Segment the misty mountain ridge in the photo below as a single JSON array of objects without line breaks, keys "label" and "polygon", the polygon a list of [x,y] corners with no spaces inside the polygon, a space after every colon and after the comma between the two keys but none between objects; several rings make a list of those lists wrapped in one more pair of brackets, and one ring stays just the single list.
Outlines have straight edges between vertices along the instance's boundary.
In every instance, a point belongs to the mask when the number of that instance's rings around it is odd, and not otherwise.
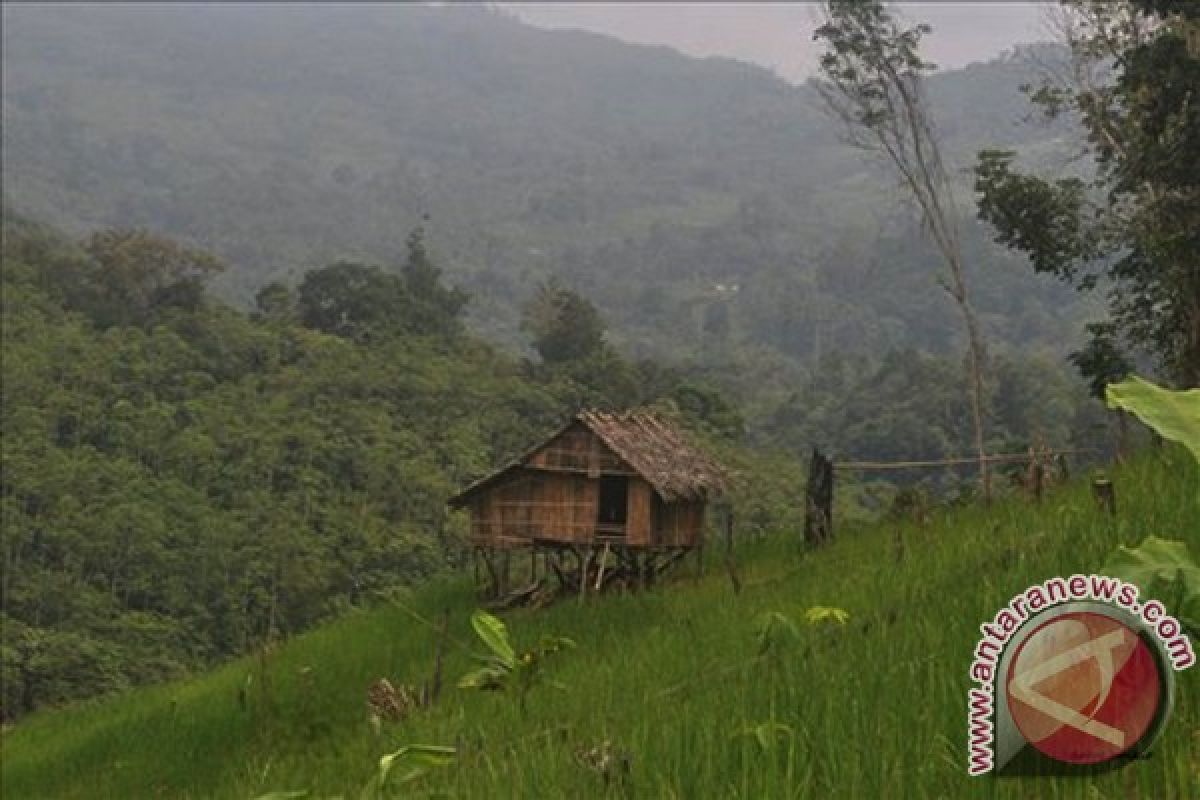
[{"label": "misty mountain ridge", "polygon": [[[958,350],[959,320],[930,275],[931,251],[890,174],[867,156],[840,143],[810,87],[792,85],[765,69],[729,59],[694,59],[664,47],[632,45],[589,32],[540,30],[484,8],[174,6],[166,8],[5,8],[5,206],[78,233],[101,226],[146,226],[206,247],[233,265],[218,289],[245,304],[259,286],[344,257],[393,265],[410,230],[427,215],[433,249],[452,277],[473,292],[473,323],[485,334],[517,345],[516,310],[538,279],[554,273],[592,298],[608,316],[616,342],[633,353],[717,363],[750,348],[798,369],[808,369],[830,347],[870,353],[905,344],[944,353]],[[961,169],[982,146],[1013,146],[1033,160],[1061,158],[1065,129],[1024,125],[1030,107],[1017,86],[1037,77],[1029,58],[1019,55],[936,75],[928,84],[947,155]],[[961,171],[965,245],[983,324],[1001,347],[1035,347],[1061,353],[1075,338],[1082,307],[1073,292],[1031,275],[1020,259],[995,246],[973,218],[968,174]]]}]

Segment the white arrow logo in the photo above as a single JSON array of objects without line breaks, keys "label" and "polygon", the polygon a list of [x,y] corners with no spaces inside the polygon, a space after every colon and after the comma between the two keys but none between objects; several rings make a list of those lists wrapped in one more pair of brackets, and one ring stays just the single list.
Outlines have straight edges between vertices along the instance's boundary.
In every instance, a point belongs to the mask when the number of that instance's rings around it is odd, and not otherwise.
[{"label": "white arrow logo", "polygon": [[[1082,643],[1046,660],[1027,670],[1015,675],[1009,683],[1008,690],[1013,697],[1042,713],[1060,724],[1050,731],[1047,735],[1066,725],[1118,747],[1124,747],[1125,736],[1124,732],[1082,714],[1076,709],[1068,707],[1034,689],[1036,685],[1090,659],[1095,659],[1100,672],[1100,691],[1092,713],[1097,713],[1109,695],[1115,673],[1128,657],[1130,639],[1135,638],[1125,628],[1121,627],[1101,636]],[[1125,650],[1119,664],[1114,662],[1113,653],[1119,650]]]}]

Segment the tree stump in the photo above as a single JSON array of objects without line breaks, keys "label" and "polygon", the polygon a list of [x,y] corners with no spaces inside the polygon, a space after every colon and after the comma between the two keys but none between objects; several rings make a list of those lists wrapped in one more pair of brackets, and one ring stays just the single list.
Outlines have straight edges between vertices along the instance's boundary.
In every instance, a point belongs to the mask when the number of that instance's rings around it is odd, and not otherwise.
[{"label": "tree stump", "polygon": [[1110,515],[1116,515],[1115,487],[1108,478],[1095,478],[1092,483],[1092,494],[1098,506]]},{"label": "tree stump", "polygon": [[806,491],[804,541],[811,546],[819,546],[832,539],[832,507],[834,484],[833,463],[814,447],[812,453]]}]

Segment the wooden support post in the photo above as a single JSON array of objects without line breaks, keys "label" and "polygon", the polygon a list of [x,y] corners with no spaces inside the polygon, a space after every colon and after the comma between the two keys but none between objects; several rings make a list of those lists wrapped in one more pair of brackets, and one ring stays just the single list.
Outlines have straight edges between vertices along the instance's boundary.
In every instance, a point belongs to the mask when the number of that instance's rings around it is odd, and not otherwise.
[{"label": "wooden support post", "polygon": [[732,507],[727,505],[724,510],[725,543],[726,541],[725,556],[726,567],[735,594],[740,594],[741,582],[737,572],[734,554],[734,513]]},{"label": "wooden support post", "polygon": [[581,605],[585,601],[589,582],[588,577],[588,573],[592,560],[594,552],[594,547],[589,545],[586,555],[582,560],[580,572],[580,601]]},{"label": "wooden support post", "polygon": [[1041,503],[1044,488],[1046,459],[1044,447],[1030,447],[1029,456],[1029,462],[1027,472],[1027,487],[1035,502]]},{"label": "wooden support post", "polygon": [[832,538],[833,532],[832,507],[834,483],[832,462],[813,447],[806,489],[804,540],[809,546],[821,546]]},{"label": "wooden support post", "polygon": [[498,597],[500,592],[499,578],[497,574],[493,560],[494,554],[494,548],[481,548],[480,552],[490,577],[491,597]]},{"label": "wooden support post", "polygon": [[559,584],[560,593],[565,594],[570,590],[569,579],[559,557],[559,552],[556,550],[549,553],[550,557],[546,562],[549,567],[555,574],[558,580]]},{"label": "wooden support post", "polygon": [[1098,506],[1109,514],[1114,516],[1116,512],[1115,487],[1109,479],[1101,477],[1093,479],[1092,486],[1092,490],[1093,496]]},{"label": "wooden support post", "polygon": [[684,558],[688,553],[689,548],[685,547],[679,547],[669,550],[663,559],[656,568],[657,575],[663,575],[669,571],[673,566]]},{"label": "wooden support post", "polygon": [[606,541],[603,553],[602,553],[597,577],[594,589],[598,591],[602,588],[602,584],[610,552],[610,545]]}]

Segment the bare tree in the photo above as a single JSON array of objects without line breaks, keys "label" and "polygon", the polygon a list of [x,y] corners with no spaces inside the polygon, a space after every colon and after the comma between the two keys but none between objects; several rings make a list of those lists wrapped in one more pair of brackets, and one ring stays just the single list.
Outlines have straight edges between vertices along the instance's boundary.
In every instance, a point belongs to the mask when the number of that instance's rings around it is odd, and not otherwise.
[{"label": "bare tree", "polygon": [[814,33],[814,39],[825,41],[827,48],[820,61],[821,77],[814,82],[830,116],[844,125],[844,140],[851,145],[880,154],[889,162],[920,209],[924,227],[945,262],[946,271],[936,276],[939,284],[953,300],[961,313],[967,336],[968,390],[983,496],[991,499],[991,481],[985,446],[984,391],[985,345],[968,293],[952,187],[940,153],[940,147],[923,91],[923,77],[935,67],[919,57],[920,38],[932,30],[926,23],[905,29],[880,0],[833,0],[822,5],[823,23]]}]

